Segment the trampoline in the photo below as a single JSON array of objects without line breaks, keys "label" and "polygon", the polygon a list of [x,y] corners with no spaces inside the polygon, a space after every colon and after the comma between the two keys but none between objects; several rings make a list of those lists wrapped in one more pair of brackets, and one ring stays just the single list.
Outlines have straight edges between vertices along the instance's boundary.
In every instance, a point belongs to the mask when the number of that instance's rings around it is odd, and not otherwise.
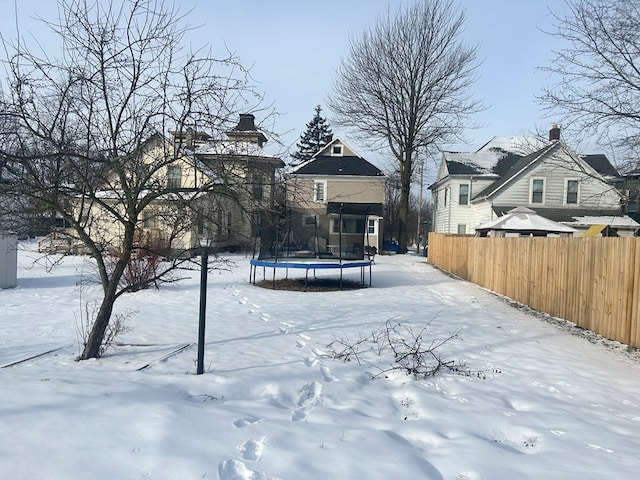
[{"label": "trampoline", "polygon": [[263,279],[266,280],[266,269],[270,267],[273,271],[272,276],[272,288],[275,289],[276,273],[276,269],[285,269],[285,274],[287,279],[289,269],[305,269],[305,291],[307,286],[309,278],[309,271],[312,270],[315,278],[316,270],[334,270],[339,269],[340,273],[340,288],[342,288],[343,276],[344,269],[360,268],[360,281],[361,285],[365,285],[366,272],[367,266],[369,270],[369,286],[371,286],[372,280],[371,266],[373,262],[370,260],[357,260],[351,261],[326,259],[296,259],[289,257],[284,260],[280,259],[251,259],[250,264],[251,268],[250,273],[250,282],[255,285],[256,281],[256,272],[259,267],[263,267]]},{"label": "trampoline", "polygon": [[359,269],[361,286],[366,286],[366,271],[368,267],[368,286],[372,284],[372,267],[378,247],[370,244],[367,220],[370,215],[382,216],[383,210],[382,204],[335,202],[328,202],[326,211],[311,215],[304,209],[294,209],[285,205],[281,213],[270,222],[258,222],[255,230],[253,254],[250,263],[250,283],[256,286],[256,277],[258,268],[262,267],[263,280],[268,282],[266,269],[272,269],[271,281],[272,288],[276,290],[276,270],[284,271],[288,281],[289,269],[304,270],[304,290],[306,291],[310,281],[309,272],[313,270],[313,280],[320,280],[316,276],[316,271],[331,271],[339,273],[339,288],[343,290],[343,276],[345,269]]}]

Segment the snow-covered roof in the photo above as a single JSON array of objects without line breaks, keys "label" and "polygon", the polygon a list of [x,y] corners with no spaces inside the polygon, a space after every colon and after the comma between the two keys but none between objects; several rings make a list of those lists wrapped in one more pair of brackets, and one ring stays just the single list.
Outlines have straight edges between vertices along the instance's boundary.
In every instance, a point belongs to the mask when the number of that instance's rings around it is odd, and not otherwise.
[{"label": "snow-covered roof", "polygon": [[258,143],[249,141],[241,141],[223,140],[221,141],[212,142],[199,146],[195,151],[195,153],[201,155],[226,155],[243,156],[266,157],[270,157]]},{"label": "snow-covered roof", "polygon": [[640,224],[627,215],[621,215],[619,216],[586,216],[574,217],[572,222],[565,222],[565,223],[579,227],[588,227],[592,225],[607,225],[614,228],[633,229],[640,228]]},{"label": "snow-covered roof", "polygon": [[503,216],[474,228],[477,230],[497,230],[520,231],[541,231],[559,233],[572,233],[577,231],[574,228],[558,222],[553,221],[539,215],[533,210],[523,207],[517,207]]},{"label": "snow-covered roof", "polygon": [[505,157],[506,153],[497,151],[475,152],[450,152],[444,151],[442,155],[448,166],[449,174],[493,174],[493,170],[501,159]]},{"label": "snow-covered roof", "polygon": [[525,156],[534,152],[544,147],[547,143],[539,138],[531,136],[494,136],[490,141],[478,149],[478,152],[496,150],[500,150],[507,153],[512,153],[521,156]]}]

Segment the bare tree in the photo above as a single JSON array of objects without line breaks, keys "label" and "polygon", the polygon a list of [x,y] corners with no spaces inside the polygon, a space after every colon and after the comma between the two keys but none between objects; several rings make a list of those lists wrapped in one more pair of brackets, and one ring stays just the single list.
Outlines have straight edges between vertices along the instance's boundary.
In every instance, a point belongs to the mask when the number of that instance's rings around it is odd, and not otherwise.
[{"label": "bare tree", "polygon": [[[636,158],[636,167],[640,142],[640,3],[634,0],[565,0],[564,14],[554,14],[554,31],[548,33],[563,42],[565,46],[557,52],[549,65],[540,68],[550,74],[551,84],[543,90],[540,100],[546,111],[551,114],[560,115],[558,119],[566,131],[580,132],[598,136],[599,141],[609,143],[608,139],[617,139],[610,143],[615,147],[621,147]],[[624,168],[631,165],[619,165]]]},{"label": "bare tree", "polygon": [[465,18],[464,13],[458,10],[452,0],[425,0],[387,14],[358,38],[351,41],[349,54],[339,67],[328,106],[337,114],[337,124],[356,129],[368,141],[388,145],[397,163],[401,185],[401,194],[398,221],[399,253],[407,251],[409,199],[415,157],[418,151],[425,151],[459,138],[469,116],[482,108],[480,102],[473,100],[470,93],[477,65],[477,48],[465,45],[461,39]]},{"label": "bare tree", "polygon": [[[97,358],[117,297],[141,285],[123,285],[122,278],[135,248],[142,243],[138,233],[145,222],[155,220],[144,215],[155,204],[154,215],[172,228],[175,236],[193,227],[194,212],[208,212],[206,193],[222,193],[219,179],[196,176],[190,188],[185,189],[171,177],[171,166],[188,164],[193,172],[199,166],[186,141],[167,142],[170,127],[175,139],[188,138],[187,131],[195,126],[204,131],[219,133],[230,125],[231,116],[236,117],[239,104],[250,110],[257,97],[250,89],[248,74],[232,54],[217,59],[206,49],[192,51],[181,45],[189,28],[179,10],[161,0],[125,0],[110,2],[95,0],[58,0],[59,19],[43,21],[43,27],[53,30],[62,44],[59,57],[26,46],[23,39],[4,43],[8,78],[2,98],[0,152],[15,198],[25,199],[26,204],[47,210],[60,219],[96,261],[103,292],[103,297],[80,359]],[[177,266],[178,259],[164,265],[145,282],[156,282]],[[115,248],[118,255],[109,257]]]}]

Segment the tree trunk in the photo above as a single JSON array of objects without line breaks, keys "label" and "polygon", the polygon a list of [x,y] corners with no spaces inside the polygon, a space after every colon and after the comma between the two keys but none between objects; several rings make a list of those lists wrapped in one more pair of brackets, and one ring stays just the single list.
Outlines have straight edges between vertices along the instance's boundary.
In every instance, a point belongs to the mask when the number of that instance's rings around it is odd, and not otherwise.
[{"label": "tree trunk", "polygon": [[407,253],[408,230],[409,202],[411,184],[412,156],[411,152],[406,152],[405,157],[401,163],[401,189],[398,224],[398,253],[403,254]]},{"label": "tree trunk", "polygon": [[92,358],[98,358],[101,352],[101,348],[107,327],[108,327],[116,298],[116,291],[118,282],[113,282],[113,276],[106,290],[100,308],[89,333],[82,353],[79,360],[86,360]]}]

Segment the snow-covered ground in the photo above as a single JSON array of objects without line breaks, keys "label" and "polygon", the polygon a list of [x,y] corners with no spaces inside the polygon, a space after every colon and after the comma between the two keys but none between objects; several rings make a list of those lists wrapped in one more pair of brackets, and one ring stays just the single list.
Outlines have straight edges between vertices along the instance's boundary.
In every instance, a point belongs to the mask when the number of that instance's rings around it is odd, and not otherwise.
[{"label": "snow-covered ground", "polygon": [[[415,255],[377,256],[371,289],[323,293],[275,291],[250,285],[248,258],[237,256],[233,272],[213,272],[209,278],[205,375],[195,376],[195,344],[164,361],[157,361],[179,346],[197,342],[199,272],[180,282],[126,296],[117,302],[118,312],[129,312],[127,323],[133,330],[119,340],[124,342],[98,361],[75,362],[78,353],[77,332],[85,302],[99,297],[99,286],[84,282],[94,273],[85,259],[68,256],[52,274],[23,243],[19,258],[18,288],[0,291],[0,372],[0,479],[263,479],[450,479],[465,480],[564,479],[632,479],[640,472],[640,361],[623,347],[593,339],[523,310],[469,283],[446,276]],[[442,347],[451,359],[462,360],[482,377],[447,374],[421,381],[399,374],[371,380],[376,367],[330,359],[328,344],[336,338],[357,340],[391,320],[408,325],[416,331],[430,321],[426,341],[446,338],[459,329],[461,338]],[[29,356],[60,348],[48,354],[13,366],[5,366]],[[384,368],[386,358],[371,358]]]}]

